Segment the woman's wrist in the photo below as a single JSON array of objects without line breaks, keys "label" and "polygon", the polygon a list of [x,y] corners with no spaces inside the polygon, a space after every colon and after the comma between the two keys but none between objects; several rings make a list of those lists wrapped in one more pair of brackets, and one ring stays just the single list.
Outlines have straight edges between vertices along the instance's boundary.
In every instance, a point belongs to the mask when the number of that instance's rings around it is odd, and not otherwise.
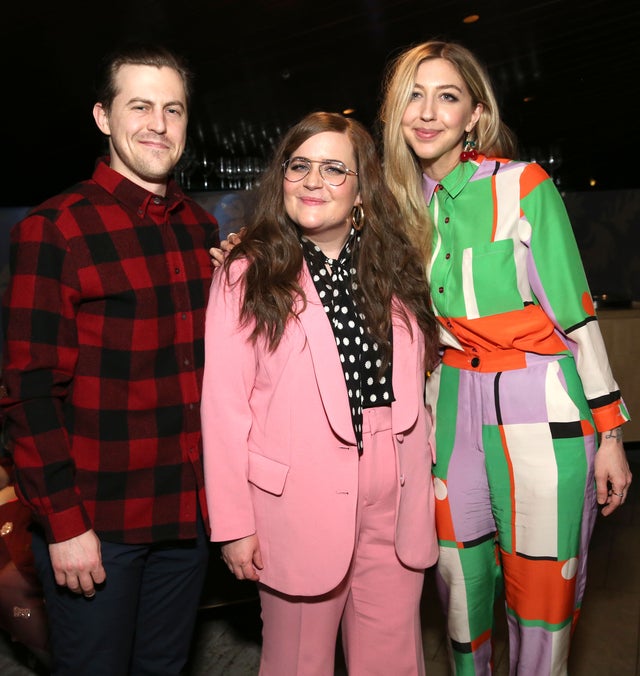
[{"label": "woman's wrist", "polygon": [[618,426],[610,430],[604,431],[602,434],[602,439],[612,439],[622,441],[623,435],[622,427]]}]

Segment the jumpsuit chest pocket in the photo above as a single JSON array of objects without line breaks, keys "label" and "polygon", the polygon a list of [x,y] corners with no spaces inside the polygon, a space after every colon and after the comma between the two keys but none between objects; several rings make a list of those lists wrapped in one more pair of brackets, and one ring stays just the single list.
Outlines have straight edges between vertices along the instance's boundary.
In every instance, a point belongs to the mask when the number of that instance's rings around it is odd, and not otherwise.
[{"label": "jumpsuit chest pocket", "polygon": [[523,299],[519,289],[515,247],[513,239],[507,239],[464,249],[462,256],[462,280],[466,298],[475,298],[475,312],[468,312],[467,316],[475,314],[479,317],[484,317],[522,309]]}]

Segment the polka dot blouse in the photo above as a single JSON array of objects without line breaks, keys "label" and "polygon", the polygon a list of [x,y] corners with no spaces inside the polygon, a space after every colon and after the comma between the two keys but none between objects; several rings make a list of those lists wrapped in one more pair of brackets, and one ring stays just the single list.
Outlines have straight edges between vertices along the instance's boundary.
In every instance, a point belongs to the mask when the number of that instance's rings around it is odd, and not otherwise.
[{"label": "polka dot blouse", "polygon": [[379,378],[379,370],[382,361],[377,343],[368,336],[363,323],[365,317],[358,311],[354,295],[359,291],[355,278],[355,270],[351,264],[353,248],[360,236],[353,230],[337,259],[328,258],[318,247],[305,237],[301,236],[302,249],[315,286],[332,327],[347,387],[353,425],[358,446],[358,452],[362,454],[362,412],[364,408],[392,405],[393,395],[391,374],[392,366],[388,365],[383,376]]}]

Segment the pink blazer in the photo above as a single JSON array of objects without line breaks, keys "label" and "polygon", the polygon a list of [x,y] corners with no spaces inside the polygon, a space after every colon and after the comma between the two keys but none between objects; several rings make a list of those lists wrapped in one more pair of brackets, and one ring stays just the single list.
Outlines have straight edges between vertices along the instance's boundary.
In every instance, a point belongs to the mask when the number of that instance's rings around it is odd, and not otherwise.
[{"label": "pink blazer", "polygon": [[[345,381],[331,327],[305,265],[302,283],[308,302],[298,321],[290,321],[276,351],[268,352],[262,339],[252,344],[248,337],[252,327],[239,324],[241,284],[228,286],[224,272],[215,272],[206,316],[204,384],[201,408],[206,491],[213,541],[227,541],[257,533],[265,567],[260,574],[263,584],[289,595],[319,595],[334,589],[346,575],[354,549],[358,469],[358,458]],[[395,439],[397,472],[396,551],[402,563],[418,570],[432,565],[437,558],[431,466],[432,460],[431,420],[424,403],[423,338],[412,316],[412,336],[399,318],[393,320],[393,380],[392,429]],[[232,279],[240,275],[245,263],[233,264]]]}]

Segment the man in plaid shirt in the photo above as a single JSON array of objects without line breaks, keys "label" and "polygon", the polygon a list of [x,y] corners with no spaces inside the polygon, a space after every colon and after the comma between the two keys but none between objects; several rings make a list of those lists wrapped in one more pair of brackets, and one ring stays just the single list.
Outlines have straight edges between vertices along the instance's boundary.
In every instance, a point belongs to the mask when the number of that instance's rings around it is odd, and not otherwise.
[{"label": "man in plaid shirt", "polygon": [[8,392],[2,403],[7,422],[8,443],[16,464],[18,496],[33,510],[37,526],[33,538],[34,557],[43,583],[52,633],[53,673],[74,675],[179,674],[186,663],[208,557],[207,516],[204,494],[199,409],[203,364],[204,317],[212,270],[208,248],[217,242],[216,220],[183,193],[170,177],[185,147],[191,75],[179,58],[160,47],[129,46],[106,59],[93,113],[98,128],[108,138],[109,156],[98,161],[92,178],[37,206],[11,232],[11,281],[4,298],[5,340],[3,378]]}]

